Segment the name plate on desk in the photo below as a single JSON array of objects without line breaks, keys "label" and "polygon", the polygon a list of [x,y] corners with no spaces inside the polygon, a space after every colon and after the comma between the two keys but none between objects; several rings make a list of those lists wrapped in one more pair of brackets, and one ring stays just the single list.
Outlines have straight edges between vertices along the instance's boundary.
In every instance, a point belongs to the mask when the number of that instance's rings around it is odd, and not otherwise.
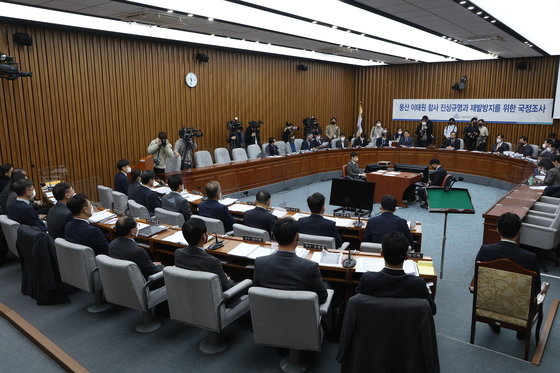
[{"label": "name plate on desk", "polygon": [[318,250],[327,250],[327,245],[320,244],[304,243],[303,246],[305,249]]},{"label": "name plate on desk", "polygon": [[290,207],[286,207],[286,211],[291,212],[298,212],[301,210],[298,208]]},{"label": "name plate on desk", "polygon": [[407,255],[408,258],[418,259],[422,259],[423,257],[423,253],[419,252],[408,252]]},{"label": "name plate on desk", "polygon": [[246,204],[248,205],[255,206],[256,204],[256,202],[252,201],[247,201]]},{"label": "name plate on desk", "polygon": [[337,217],[341,217],[350,218],[352,214],[348,213],[335,212],[334,211],[333,216]]},{"label": "name plate on desk", "polygon": [[244,235],[243,238],[243,240],[248,241],[250,241],[262,243],[264,242],[263,238],[261,237],[248,236]]}]

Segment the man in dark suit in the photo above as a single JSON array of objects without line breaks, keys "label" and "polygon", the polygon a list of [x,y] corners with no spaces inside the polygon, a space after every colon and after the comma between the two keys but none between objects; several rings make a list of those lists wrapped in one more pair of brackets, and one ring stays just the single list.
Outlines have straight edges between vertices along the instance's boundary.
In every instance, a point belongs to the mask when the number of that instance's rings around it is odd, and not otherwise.
[{"label": "man in dark suit", "polygon": [[7,214],[8,218],[18,222],[18,223],[36,227],[45,232],[47,231],[47,227],[41,219],[46,217],[43,215],[38,216],[31,204],[35,197],[36,193],[34,187],[33,182],[27,179],[21,179],[14,183],[12,187],[13,190],[17,196],[14,202],[7,206]]},{"label": "man in dark suit", "polygon": [[162,208],[167,210],[181,213],[186,221],[189,219],[192,213],[189,202],[179,194],[183,191],[183,182],[180,174],[170,175],[167,181],[168,185],[171,190],[171,192],[167,194],[162,197],[161,204]]},{"label": "man in dark suit", "polygon": [[48,212],[47,219],[48,232],[54,240],[59,237],[64,238],[65,227],[67,223],[73,220],[73,216],[69,209],[66,206],[69,199],[75,195],[75,192],[73,188],[69,183],[62,182],[55,185],[52,191],[53,195],[57,202]]},{"label": "man in dark suit", "polygon": [[273,231],[274,236],[279,246],[276,253],[268,256],[259,257],[255,260],[254,279],[254,285],[257,286],[282,290],[299,290],[315,292],[318,296],[319,303],[324,303],[327,298],[327,290],[321,278],[321,274],[318,264],[307,259],[301,258],[296,255],[295,250],[299,240],[298,229],[298,223],[288,216],[287,218],[278,219]]},{"label": "man in dark suit", "polygon": [[131,171],[130,183],[129,181],[128,191],[127,195],[129,200],[133,200],[136,201],[138,190],[142,187],[140,182],[141,172],[139,169],[136,168]]},{"label": "man in dark suit", "polygon": [[504,140],[505,138],[503,134],[498,134],[496,141],[492,146],[491,152],[494,153],[502,153],[506,151],[510,151],[509,144],[505,143]]},{"label": "man in dark suit", "polygon": [[117,162],[117,167],[118,171],[115,176],[114,181],[114,190],[122,193],[128,196],[128,190],[129,186],[128,175],[131,171],[130,165],[130,161],[126,160],[127,159],[122,159]]},{"label": "man in dark suit", "polygon": [[247,211],[244,215],[243,224],[247,226],[261,229],[266,230],[272,237],[272,233],[274,225],[278,218],[267,210],[270,206],[271,196],[269,192],[265,191],[259,191],[256,195],[256,206],[254,209]]},{"label": "man in dark suit", "polygon": [[389,147],[390,145],[390,140],[387,136],[387,132],[385,129],[382,133],[382,136],[377,138],[376,141],[376,147],[378,148]]},{"label": "man in dark suit", "polygon": [[455,132],[451,132],[450,137],[445,139],[441,147],[442,148],[448,150],[456,150],[460,149],[460,140],[456,138],[456,134]]},{"label": "man in dark suit", "polygon": [[273,137],[269,138],[269,144],[266,146],[265,151],[266,155],[269,156],[275,156],[280,155],[278,145],[277,147],[275,138],[271,138]]},{"label": "man in dark suit", "polygon": [[153,187],[154,183],[155,173],[151,170],[144,170],[141,175],[141,180],[142,184],[136,193],[136,197],[135,201],[140,204],[146,207],[150,214],[154,214],[154,209],[161,206],[161,202],[157,193],[150,189]]},{"label": "man in dark suit", "polygon": [[414,249],[414,243],[406,220],[399,217],[394,214],[396,210],[397,202],[396,197],[389,195],[384,195],[381,200],[381,215],[370,218],[366,226],[364,242],[382,243],[382,239],[387,233],[394,232],[401,232],[406,238],[410,247]]},{"label": "man in dark suit", "polygon": [[528,144],[528,138],[525,136],[521,136],[519,139],[519,145],[516,151],[516,153],[522,154],[525,157],[531,157],[533,152],[533,148]]},{"label": "man in dark suit", "polygon": [[321,144],[320,142],[315,139],[312,133],[308,133],[306,139],[302,142],[301,149],[302,150],[311,150],[320,146]]},{"label": "man in dark suit", "polygon": [[[108,255],[113,258],[118,259],[131,261],[137,264],[145,278],[147,280],[149,276],[154,274],[163,270],[163,265],[159,262],[152,262],[146,250],[140,247],[134,240],[138,233],[137,224],[133,217],[127,216],[122,216],[117,221],[115,227],[115,231],[117,238],[110,243],[108,249]],[[164,284],[162,282],[159,287]]]},{"label": "man in dark suit", "polygon": [[335,148],[339,149],[342,148],[347,148],[348,146],[346,139],[346,137],[344,133],[342,133],[341,132],[340,137],[335,143]]},{"label": "man in dark suit", "polygon": [[221,185],[216,181],[211,181],[206,184],[206,194],[207,200],[200,203],[198,207],[199,215],[221,220],[224,226],[225,232],[231,231],[233,228],[234,220],[227,207],[219,202],[222,195],[221,192]]},{"label": "man in dark suit", "polygon": [[358,160],[359,160],[359,156],[357,152],[351,152],[350,157],[350,161],[347,163],[346,168],[346,176],[353,179],[357,180],[365,177],[365,174],[361,173],[359,169]]},{"label": "man in dark suit", "polygon": [[400,146],[403,147],[414,147],[414,143],[413,139],[410,135],[410,132],[406,130],[405,130],[402,137],[400,137],[399,142]]},{"label": "man in dark suit", "polygon": [[369,142],[368,141],[365,137],[366,136],[365,133],[361,133],[360,135],[355,137],[352,142],[352,147],[365,147],[367,146]]},{"label": "man in dark suit", "polygon": [[[537,256],[533,253],[521,248],[517,244],[517,240],[519,236],[522,223],[520,218],[515,213],[506,212],[499,217],[497,221],[497,228],[501,238],[500,242],[492,244],[482,245],[476,257],[475,261],[482,262],[492,261],[506,258],[511,260],[528,270],[536,272],[538,276],[535,285],[535,291],[538,295],[541,286],[540,273],[540,266]],[[491,329],[495,332],[501,331],[499,325],[490,325]],[[523,339],[524,335],[518,332],[518,338]]]},{"label": "man in dark suit", "polygon": [[65,239],[70,242],[80,244],[92,248],[96,255],[107,254],[108,246],[108,242],[105,236],[100,229],[90,224],[88,219],[93,215],[93,206],[85,194],[75,194],[67,203],[67,207],[73,215],[74,219],[67,223],[65,227],[64,234]]},{"label": "man in dark suit", "polygon": [[390,232],[383,236],[381,253],[384,259],[385,267],[379,272],[368,272],[364,273],[357,288],[357,292],[376,297],[403,298],[414,298],[427,299],[434,315],[436,314],[436,306],[426,284],[425,280],[417,276],[406,274],[403,269],[403,264],[407,257],[408,241],[406,237],[400,232]]},{"label": "man in dark suit", "polygon": [[343,244],[337,228],[335,222],[324,218],[322,215],[325,211],[325,197],[320,193],[315,193],[307,198],[307,203],[311,213],[310,217],[300,218],[298,222],[300,233],[330,237],[334,237],[336,242],[336,247],[340,247]]},{"label": "man in dark suit", "polygon": [[425,186],[419,187],[417,191],[421,208],[428,208],[427,201],[426,187],[435,186],[444,186],[443,184],[444,180],[447,175],[447,171],[440,165],[440,161],[436,158],[432,158],[429,162],[429,167],[436,171],[429,175],[431,180]]}]

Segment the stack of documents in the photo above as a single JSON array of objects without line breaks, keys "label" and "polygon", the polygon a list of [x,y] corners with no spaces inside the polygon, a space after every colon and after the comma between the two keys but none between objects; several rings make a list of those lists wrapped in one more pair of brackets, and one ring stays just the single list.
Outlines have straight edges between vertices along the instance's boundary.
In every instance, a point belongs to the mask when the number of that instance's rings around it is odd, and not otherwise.
[{"label": "stack of documents", "polygon": [[165,238],[163,238],[163,242],[164,241],[181,244],[185,245],[189,245],[188,244],[184,238],[182,231],[177,231],[177,232]]},{"label": "stack of documents", "polygon": [[347,227],[355,221],[352,219],[335,217],[325,216],[323,216],[324,218],[329,220],[334,221],[337,227]]},{"label": "stack of documents", "polygon": [[184,196],[182,197],[188,200],[186,201],[193,202],[203,198],[201,195],[191,194],[187,192],[183,191],[181,194],[181,196]]},{"label": "stack of documents", "polygon": [[92,223],[97,223],[103,220],[117,216],[109,210],[104,210],[94,213],[88,220]]},{"label": "stack of documents", "polygon": [[301,218],[307,217],[311,215],[310,214],[298,213],[295,214],[291,216],[293,219],[297,221],[298,220]]},{"label": "stack of documents", "polygon": [[383,174],[386,176],[396,176],[400,175],[400,172],[392,171],[391,172],[387,172]]},{"label": "stack of documents", "polygon": [[270,247],[266,247],[258,245],[245,243],[239,243],[235,248],[228,252],[227,254],[255,259],[258,257],[270,255],[276,252],[276,250]]},{"label": "stack of documents", "polygon": [[255,206],[244,204],[239,203],[235,203],[228,207],[229,211],[236,212],[245,212],[251,210],[255,208]]},{"label": "stack of documents", "polygon": [[[370,258],[360,257],[356,259],[356,264],[355,271],[360,273],[367,272],[378,272],[382,270],[385,266],[384,259],[380,257],[378,258]],[[412,260],[405,260],[403,268],[406,274],[418,276],[419,275],[417,263]]]},{"label": "stack of documents", "polygon": [[233,204],[238,201],[236,200],[238,199],[230,198],[225,198],[219,201],[222,205],[228,206]]},{"label": "stack of documents", "polygon": [[288,212],[284,209],[274,209],[272,212],[272,214],[278,218],[280,218],[284,217],[287,213]]},{"label": "stack of documents", "polygon": [[325,266],[341,266],[341,263],[342,255],[339,251],[339,253],[331,253],[325,250],[320,251],[322,252],[314,252],[312,256],[311,260]]}]

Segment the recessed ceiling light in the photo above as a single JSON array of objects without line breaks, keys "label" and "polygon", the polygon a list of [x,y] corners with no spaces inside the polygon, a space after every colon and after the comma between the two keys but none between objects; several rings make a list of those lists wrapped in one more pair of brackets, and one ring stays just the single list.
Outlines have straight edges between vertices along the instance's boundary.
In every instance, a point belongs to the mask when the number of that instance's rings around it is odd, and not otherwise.
[{"label": "recessed ceiling light", "polygon": [[482,11],[475,12],[477,13],[475,14],[479,15],[483,13]]},{"label": "recessed ceiling light", "polygon": [[259,44],[259,41],[255,41],[256,44]]},{"label": "recessed ceiling light", "polygon": [[445,39],[448,37],[445,35],[440,36]]},{"label": "recessed ceiling light", "polygon": [[189,17],[193,17],[193,15],[194,14],[190,13],[186,15]]},{"label": "recessed ceiling light", "polygon": [[337,29],[337,26],[336,25],[332,25],[331,28],[336,29]]},{"label": "recessed ceiling light", "polygon": [[341,45],[340,43],[339,47],[343,47],[342,43]]},{"label": "recessed ceiling light", "polygon": [[476,7],[472,6],[470,6],[466,9],[471,10],[475,8]]},{"label": "recessed ceiling light", "polygon": [[317,21],[315,20],[312,21],[313,24],[317,24]]},{"label": "recessed ceiling light", "polygon": [[489,22],[494,23],[496,22],[496,20],[492,20]]},{"label": "recessed ceiling light", "polygon": [[457,39],[453,39],[453,42],[457,42],[458,40]]},{"label": "recessed ceiling light", "polygon": [[351,30],[347,29],[349,30],[346,30],[347,33],[351,32]]},{"label": "recessed ceiling light", "polygon": [[214,18],[210,17],[208,17],[208,21],[214,21]]},{"label": "recessed ceiling light", "polygon": [[365,36],[365,33],[361,33],[360,36]]},{"label": "recessed ceiling light", "polygon": [[489,15],[486,15],[482,18],[487,19],[489,18]]},{"label": "recessed ceiling light", "polygon": [[464,4],[468,2],[466,1],[460,1],[460,4],[463,5]]},{"label": "recessed ceiling light", "polygon": [[214,37],[216,35],[214,34],[210,34],[210,36]]},{"label": "recessed ceiling light", "polygon": [[167,9],[167,13],[173,13],[173,10],[169,9],[168,11]]}]

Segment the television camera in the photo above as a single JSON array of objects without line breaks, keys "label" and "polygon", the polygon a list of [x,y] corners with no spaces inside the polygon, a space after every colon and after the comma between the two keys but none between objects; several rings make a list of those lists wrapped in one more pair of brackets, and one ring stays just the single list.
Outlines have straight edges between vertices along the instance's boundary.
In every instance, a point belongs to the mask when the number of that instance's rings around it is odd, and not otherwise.
[{"label": "television camera", "polygon": [[8,80],[14,80],[20,77],[31,77],[33,72],[20,71],[18,68],[18,63],[16,63],[13,57],[0,52],[0,78],[4,78]]}]

